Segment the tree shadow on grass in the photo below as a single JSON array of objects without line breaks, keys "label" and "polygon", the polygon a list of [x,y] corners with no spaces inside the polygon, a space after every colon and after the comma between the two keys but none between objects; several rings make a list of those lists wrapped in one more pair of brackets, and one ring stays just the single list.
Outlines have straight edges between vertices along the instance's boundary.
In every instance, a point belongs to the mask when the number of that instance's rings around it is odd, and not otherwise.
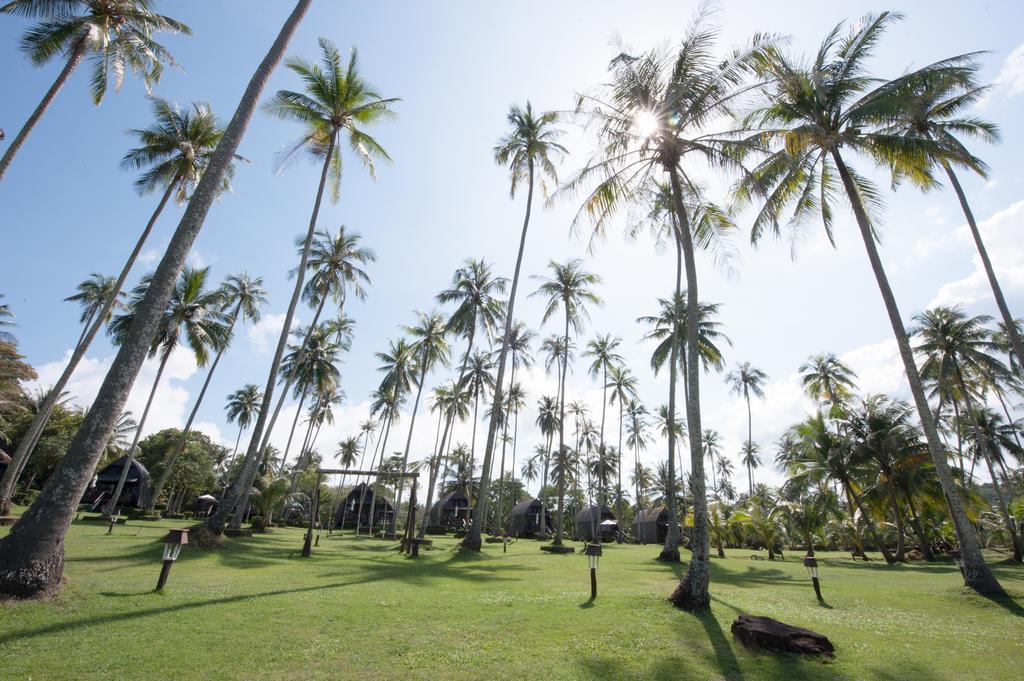
[{"label": "tree shadow on grass", "polygon": [[[41,627],[0,634],[0,646],[13,642],[59,632],[63,633],[71,630],[108,624],[141,618],[234,603],[259,598],[265,598],[321,590],[340,588],[379,581],[379,577],[374,575],[350,581],[260,592],[239,594],[224,597],[151,608],[129,612],[122,612],[101,616],[59,622]],[[139,595],[151,592],[133,593],[104,593],[105,597]]]},{"label": "tree shadow on grass", "polygon": [[1024,617],[1024,607],[1017,603],[1015,599],[1011,596],[999,596],[979,595],[979,597],[1001,608],[1011,614],[1017,617]]}]

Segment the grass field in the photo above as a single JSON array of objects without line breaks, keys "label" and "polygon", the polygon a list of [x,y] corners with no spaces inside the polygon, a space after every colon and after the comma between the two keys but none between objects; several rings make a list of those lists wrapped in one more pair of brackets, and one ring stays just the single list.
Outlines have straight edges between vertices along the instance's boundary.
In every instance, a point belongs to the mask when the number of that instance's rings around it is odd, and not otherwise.
[{"label": "grass field", "polygon": [[[965,592],[952,564],[890,566],[852,562],[846,554],[819,554],[826,607],[818,606],[798,555],[788,553],[784,562],[751,561],[749,551],[730,551],[727,559],[714,559],[712,614],[697,617],[674,609],[665,600],[685,567],[657,563],[655,546],[606,546],[599,570],[599,598],[590,603],[587,564],[583,555],[555,556],[540,552],[537,541],[513,542],[504,555],[499,544],[486,545],[482,556],[463,556],[448,537],[414,561],[399,555],[393,542],[323,536],[311,559],[298,556],[303,531],[294,528],[233,542],[217,553],[185,548],[162,594],[152,592],[160,567],[161,535],[174,523],[128,523],[107,537],[105,524],[80,522],[73,525],[67,541],[66,589],[55,601],[0,604],[0,679],[452,679],[915,679],[1020,679],[1024,651],[1024,568],[996,563],[996,572],[1017,602],[993,602]],[[827,634],[838,650],[831,662],[750,652],[731,637],[730,624],[740,612],[767,615]]]}]

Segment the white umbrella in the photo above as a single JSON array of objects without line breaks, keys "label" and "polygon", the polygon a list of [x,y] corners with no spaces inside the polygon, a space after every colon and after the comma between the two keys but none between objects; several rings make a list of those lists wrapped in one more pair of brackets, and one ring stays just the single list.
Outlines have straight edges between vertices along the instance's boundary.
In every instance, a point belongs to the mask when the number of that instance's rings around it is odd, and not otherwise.
[{"label": "white umbrella", "polygon": [[217,498],[214,496],[209,494],[205,494],[198,497],[197,500],[200,501],[217,502]]}]

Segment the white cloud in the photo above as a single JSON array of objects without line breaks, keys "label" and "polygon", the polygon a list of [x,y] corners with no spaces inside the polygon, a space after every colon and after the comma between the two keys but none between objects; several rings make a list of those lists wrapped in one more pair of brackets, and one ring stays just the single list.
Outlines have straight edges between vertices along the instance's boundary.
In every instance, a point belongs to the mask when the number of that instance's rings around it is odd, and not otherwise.
[{"label": "white cloud", "polygon": [[[193,355],[186,349],[179,348],[172,353],[156,391],[153,404],[142,432],[142,436],[170,427],[181,427],[191,402],[189,391],[179,384],[195,374],[197,368]],[[98,359],[85,357],[80,363],[66,389],[72,397],[72,403],[84,408],[92,403],[113,361],[113,357]],[[144,362],[125,406],[136,420],[140,419],[157,373],[159,361],[157,357]],[[60,361],[47,363],[37,369],[39,377],[30,387],[48,388],[57,380],[71,354],[69,349]]]},{"label": "white cloud", "polygon": [[[1024,201],[1019,201],[996,213],[978,225],[1001,286],[1007,292],[1024,290],[1024,247],[1020,240],[1020,226],[1024,221]],[[929,308],[939,305],[969,304],[992,295],[979,255],[975,252],[972,257],[973,271],[965,277],[945,284],[940,288],[936,296],[929,304]],[[969,248],[974,252],[975,246],[966,225],[957,230],[957,238],[962,248]]]},{"label": "white cloud", "polygon": [[1014,96],[1024,91],[1024,42],[1015,48],[1008,56],[1005,61],[998,77],[993,83],[998,86],[1005,87],[1008,91],[1008,96]]},{"label": "white cloud", "polygon": [[216,263],[218,259],[216,255],[204,253],[196,249],[192,249],[187,256],[186,261],[187,265],[193,268],[201,268],[208,267]]},{"label": "white cloud", "polygon": [[144,267],[148,268],[152,267],[156,263],[160,256],[159,252],[155,249],[148,249],[141,253],[138,259],[138,263]]},{"label": "white cloud", "polygon": [[[258,323],[249,326],[246,333],[252,349],[259,353],[264,354],[276,347],[286,315],[286,313],[278,314],[264,314]],[[299,318],[293,318],[292,329],[296,328],[300,323]]]}]

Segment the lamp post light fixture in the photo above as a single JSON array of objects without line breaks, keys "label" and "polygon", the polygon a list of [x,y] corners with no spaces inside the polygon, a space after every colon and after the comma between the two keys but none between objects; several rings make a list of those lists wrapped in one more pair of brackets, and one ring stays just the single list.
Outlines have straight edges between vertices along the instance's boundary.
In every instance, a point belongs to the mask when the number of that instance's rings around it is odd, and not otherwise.
[{"label": "lamp post light fixture", "polygon": [[166,583],[172,564],[176,561],[180,553],[182,547],[188,543],[188,529],[171,529],[164,538],[163,562],[162,567],[156,588],[156,591],[161,591]]},{"label": "lamp post light fixture", "polygon": [[809,555],[804,557],[804,565],[807,570],[808,574],[812,581],[812,584],[818,601],[823,601],[821,593],[819,579],[818,564],[816,558],[813,556]]},{"label": "lamp post light fixture", "polygon": [[591,591],[591,600],[596,599],[597,595],[597,577],[596,577],[599,560],[602,554],[602,546],[598,543],[587,543],[585,550],[585,554],[588,558],[590,571]]}]

